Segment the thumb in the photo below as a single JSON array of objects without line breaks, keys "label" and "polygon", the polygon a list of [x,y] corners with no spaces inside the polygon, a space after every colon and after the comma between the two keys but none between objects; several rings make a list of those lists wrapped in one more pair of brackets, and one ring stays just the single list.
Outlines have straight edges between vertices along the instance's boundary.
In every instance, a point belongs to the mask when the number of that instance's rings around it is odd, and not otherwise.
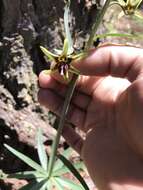
[{"label": "thumb", "polygon": [[82,60],[73,63],[74,67],[78,69],[83,75],[93,75],[102,76],[111,75],[115,77],[129,78],[127,79],[131,81],[131,82],[141,75],[143,70],[143,49],[133,47],[125,46],[116,46],[112,45],[114,46],[106,46],[97,48],[96,50],[89,54],[89,56]]}]

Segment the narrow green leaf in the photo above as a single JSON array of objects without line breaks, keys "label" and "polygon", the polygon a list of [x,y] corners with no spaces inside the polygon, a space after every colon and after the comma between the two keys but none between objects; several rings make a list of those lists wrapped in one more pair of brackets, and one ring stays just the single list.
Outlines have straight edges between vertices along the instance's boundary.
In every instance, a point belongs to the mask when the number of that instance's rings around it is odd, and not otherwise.
[{"label": "narrow green leaf", "polygon": [[[63,167],[64,166],[63,162],[59,159],[55,162],[54,170],[52,171],[55,171]],[[73,149],[70,147],[68,148],[67,149],[62,152],[64,153],[62,153],[64,157],[69,158],[71,156]]]},{"label": "narrow green leaf", "polygon": [[45,179],[43,180],[42,181],[38,183],[35,181],[32,182],[26,185],[19,189],[22,190],[45,190],[47,185],[47,179]]},{"label": "narrow green leaf", "polygon": [[23,171],[25,172],[21,172],[10,174],[6,177],[9,178],[25,179],[31,179],[44,178],[45,176],[45,175],[39,172],[35,171]]},{"label": "narrow green leaf", "polygon": [[38,154],[41,165],[45,171],[46,169],[47,171],[48,165],[48,160],[47,156],[43,142],[43,139],[42,132],[41,128],[38,129],[37,140]]},{"label": "narrow green leaf", "polygon": [[48,181],[46,188],[46,190],[52,190],[53,183],[52,182],[51,177]]},{"label": "narrow green leaf", "polygon": [[[62,175],[70,172],[69,168],[66,168],[68,167],[64,165],[63,167],[53,172],[52,176],[56,176],[54,177],[58,176],[61,176]],[[81,169],[84,170],[85,166],[84,166],[83,162],[78,162],[80,163],[75,163],[74,166],[77,170]]]},{"label": "narrow green leaf", "polygon": [[72,173],[79,181],[81,183],[85,190],[89,190],[89,189],[85,181],[78,171],[72,164],[68,159],[67,161],[67,158],[62,155],[58,155],[58,157],[64,164],[65,165],[67,166]]},{"label": "narrow green leaf", "polygon": [[60,184],[62,183],[57,182],[59,181],[55,179],[57,178],[53,178],[54,185],[56,186],[58,190],[64,190],[64,187]]},{"label": "narrow green leaf", "polygon": [[69,25],[69,11],[70,1],[68,0],[68,1],[65,6],[64,17],[64,23],[65,29],[66,37],[68,41],[68,54],[72,54],[74,50],[73,47],[73,43],[70,30]]},{"label": "narrow green leaf", "polygon": [[[47,190],[47,187],[48,187],[48,181],[50,181],[47,179],[45,183],[41,188],[40,190]],[[48,190],[53,190],[50,188]],[[37,190],[39,190],[38,188]],[[35,190],[35,189],[32,189]],[[48,180],[48,181],[47,181]]]},{"label": "narrow green leaf", "polygon": [[40,48],[42,51],[47,57],[47,59],[48,57],[50,61],[55,61],[55,58],[59,57],[57,55],[52,53],[42,46],[40,46]]},{"label": "narrow green leaf", "polygon": [[31,190],[31,189],[34,185],[35,187],[36,181],[34,181],[20,188],[19,190]]},{"label": "narrow green leaf", "polygon": [[65,178],[57,177],[55,178],[54,178],[59,184],[71,190],[84,190],[84,189],[81,185],[77,184],[70,180],[69,180]]},{"label": "narrow green leaf", "polygon": [[40,182],[36,184],[34,184],[36,185],[32,187],[31,190],[43,190],[43,187],[45,190],[44,186],[45,188],[45,182],[46,184],[47,180],[44,180]]},{"label": "narrow green leaf", "polygon": [[68,42],[67,38],[65,38],[64,43],[63,50],[61,56],[65,56],[66,57],[68,53]]},{"label": "narrow green leaf", "polygon": [[63,166],[63,167],[53,172],[52,175],[53,177],[57,177],[70,172],[70,171],[67,167]]},{"label": "narrow green leaf", "polygon": [[30,158],[21,153],[13,148],[6,144],[4,146],[12,153],[17,157],[27,164],[28,165],[38,171],[42,173],[46,173],[46,171],[38,164]]}]

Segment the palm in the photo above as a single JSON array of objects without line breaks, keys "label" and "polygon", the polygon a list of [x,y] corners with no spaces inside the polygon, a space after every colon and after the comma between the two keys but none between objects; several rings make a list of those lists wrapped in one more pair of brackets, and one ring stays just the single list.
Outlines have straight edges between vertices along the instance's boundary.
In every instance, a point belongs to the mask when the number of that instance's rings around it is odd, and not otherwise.
[{"label": "palm", "polygon": [[[91,95],[91,100],[88,105],[85,120],[82,122],[85,122],[84,129],[90,129],[87,136],[85,141],[82,147],[81,153],[91,176],[98,186],[99,188],[104,189],[104,183],[109,183],[114,180],[119,180],[122,184],[122,177],[125,181],[126,176],[130,176],[130,174],[136,175],[135,168],[141,168],[143,167],[138,156],[139,154],[143,154],[143,139],[142,141],[143,128],[141,125],[143,122],[143,116],[142,118],[143,109],[141,103],[143,99],[142,87],[143,81],[139,80],[132,84],[125,80],[112,78],[108,77],[98,79],[93,77],[93,78],[88,79],[90,86],[87,93]],[[82,86],[82,91],[85,93],[86,91]],[[98,178],[104,180],[102,181],[98,181]],[[103,178],[108,175],[107,179]],[[84,86],[87,86],[86,81]],[[139,110],[136,113],[135,110]],[[111,169],[112,173],[109,173]],[[139,126],[139,129],[136,127]]]},{"label": "palm", "polygon": [[[73,100],[74,105],[81,108],[83,110],[84,114],[78,115],[81,116],[80,120],[78,116],[79,121],[78,126],[84,130],[86,130],[100,126],[116,125],[115,124],[115,108],[116,102],[120,94],[129,86],[129,82],[126,80],[121,79],[117,78],[107,77],[102,78],[96,77],[81,77],[77,85],[77,89],[78,93]],[[72,119],[76,122],[76,118]],[[80,96],[82,101],[80,101],[79,102]],[[79,93],[79,98],[78,96]]]},{"label": "palm", "polygon": [[[79,114],[79,116],[81,115],[81,118],[78,118],[79,123],[78,126],[82,129],[86,131],[96,128],[100,127],[106,129],[117,128],[123,137],[128,140],[128,136],[130,140],[129,144],[133,146],[136,145],[137,150],[142,152],[143,146],[143,141],[138,139],[142,137],[143,131],[143,127],[138,128],[135,126],[140,126],[143,121],[142,112],[143,114],[143,108],[141,102],[143,101],[142,84],[142,80],[139,80],[131,84],[126,80],[117,78],[109,77],[100,78],[98,77],[82,77],[78,84],[79,88],[77,86],[77,90],[79,93],[79,98],[77,93],[75,100],[74,98],[73,102],[75,103],[75,107],[79,107],[83,109],[83,114]],[[82,101],[78,101],[81,95],[81,93],[85,95]],[[74,113],[73,116],[78,115],[78,113]],[[76,118],[73,119],[76,124]],[[136,113],[135,110],[139,110]]]}]

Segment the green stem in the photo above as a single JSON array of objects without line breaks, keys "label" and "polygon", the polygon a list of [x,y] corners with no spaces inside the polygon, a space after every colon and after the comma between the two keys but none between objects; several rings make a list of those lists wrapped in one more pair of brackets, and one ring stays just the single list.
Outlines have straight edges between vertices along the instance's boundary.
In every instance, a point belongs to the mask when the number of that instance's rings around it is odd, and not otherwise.
[{"label": "green stem", "polygon": [[107,9],[108,8],[111,1],[112,0],[106,0],[106,1],[103,7],[99,13],[100,14],[95,17],[95,21],[92,27],[91,33],[89,37],[89,39],[86,45],[85,50],[85,51],[89,50],[92,46],[94,39],[94,37],[98,29],[100,24],[102,21]]},{"label": "green stem", "polygon": [[57,151],[58,146],[62,131],[68,111],[70,103],[75,87],[78,76],[77,74],[73,74],[72,80],[70,81],[69,86],[69,87],[66,94],[64,103],[60,119],[57,131],[57,134],[52,145],[52,152],[50,158],[48,172],[48,176],[50,179],[52,172],[54,166],[55,158]]},{"label": "green stem", "polygon": [[[68,111],[71,99],[75,88],[77,79],[78,79],[78,75],[77,74],[73,74],[73,77],[69,84],[69,86],[66,94],[64,103],[61,115],[57,132],[57,134],[52,145],[52,150],[49,163],[48,170],[48,178],[50,178],[52,173],[56,157],[58,147],[60,138],[62,133],[62,129],[63,129],[67,113],[68,113]],[[111,0],[107,0],[104,5],[99,15],[96,19],[92,29],[91,34],[87,43],[85,50],[88,51],[92,46],[94,38],[95,33],[96,33],[99,26],[108,7]]]}]

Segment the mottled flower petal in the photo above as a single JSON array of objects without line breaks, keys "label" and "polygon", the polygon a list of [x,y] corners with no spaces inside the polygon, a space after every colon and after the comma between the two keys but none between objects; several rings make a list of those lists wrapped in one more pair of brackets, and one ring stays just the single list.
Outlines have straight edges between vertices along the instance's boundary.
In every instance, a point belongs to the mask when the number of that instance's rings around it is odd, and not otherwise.
[{"label": "mottled flower petal", "polygon": [[84,52],[77,54],[76,55],[72,55],[72,60],[77,60],[82,59],[88,54],[86,53],[82,53]]},{"label": "mottled flower petal", "polygon": [[54,50],[57,55],[61,55],[62,54],[62,50],[56,49],[54,49]]},{"label": "mottled flower petal", "polygon": [[80,73],[80,71],[71,65],[69,69],[69,72],[79,75]]},{"label": "mottled flower petal", "polygon": [[49,70],[44,70],[44,72],[43,70],[44,74],[49,75],[53,73],[53,70],[52,72],[49,68]]},{"label": "mottled flower petal", "polygon": [[42,46],[40,46],[40,48],[45,55],[50,59],[48,60],[55,61],[55,58],[59,57],[57,55],[52,53]]}]

